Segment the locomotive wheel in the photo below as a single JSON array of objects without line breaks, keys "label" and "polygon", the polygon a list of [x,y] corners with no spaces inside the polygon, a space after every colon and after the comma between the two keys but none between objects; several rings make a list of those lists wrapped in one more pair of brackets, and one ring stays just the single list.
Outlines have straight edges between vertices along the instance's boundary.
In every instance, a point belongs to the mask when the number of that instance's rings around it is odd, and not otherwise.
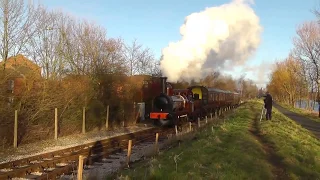
[{"label": "locomotive wheel", "polygon": [[179,126],[179,118],[175,116],[174,116],[172,120],[171,119],[172,123],[172,126],[175,127],[175,125]]},{"label": "locomotive wheel", "polygon": [[197,121],[197,119],[198,115],[196,114],[195,113],[192,117],[192,121],[195,121],[193,122]]},{"label": "locomotive wheel", "polygon": [[174,129],[176,124],[178,132],[182,132],[182,126],[184,122],[186,119],[185,117],[181,118],[175,117],[172,121],[172,126]]},{"label": "locomotive wheel", "polygon": [[181,116],[178,120],[178,124],[183,124],[188,122],[188,116],[184,117],[181,118]]},{"label": "locomotive wheel", "polygon": [[157,126],[161,126],[160,120],[153,120],[153,125]]}]

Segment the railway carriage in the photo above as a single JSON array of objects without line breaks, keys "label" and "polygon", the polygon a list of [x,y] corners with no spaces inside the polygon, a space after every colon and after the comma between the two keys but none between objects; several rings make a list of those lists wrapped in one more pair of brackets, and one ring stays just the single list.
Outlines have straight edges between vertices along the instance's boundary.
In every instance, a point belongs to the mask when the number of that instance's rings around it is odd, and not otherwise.
[{"label": "railway carriage", "polygon": [[221,109],[222,108],[228,107],[229,103],[231,106],[231,104],[233,93],[226,91],[214,88],[209,88],[202,86],[191,86],[193,87],[189,87],[189,89],[193,94],[194,99],[195,103],[195,111],[193,114],[194,119],[198,117],[202,118],[210,113],[215,113]]}]

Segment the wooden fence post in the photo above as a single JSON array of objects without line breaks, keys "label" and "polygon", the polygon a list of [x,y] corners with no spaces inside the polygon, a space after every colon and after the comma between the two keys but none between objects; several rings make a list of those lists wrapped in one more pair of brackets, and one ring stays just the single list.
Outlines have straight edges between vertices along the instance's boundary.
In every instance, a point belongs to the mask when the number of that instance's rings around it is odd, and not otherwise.
[{"label": "wooden fence post", "polygon": [[55,109],[55,140],[57,140],[58,136],[58,111],[56,107]]},{"label": "wooden fence post", "polygon": [[208,119],[207,116],[205,116],[206,120],[206,125],[208,123]]},{"label": "wooden fence post", "polygon": [[138,114],[137,111],[137,105],[135,101],[133,104],[133,110],[134,114],[133,112],[134,116],[134,124],[138,123],[137,122],[137,117],[138,119],[137,114]]},{"label": "wooden fence post", "polygon": [[83,155],[80,155],[79,158],[78,169],[77,176],[77,180],[82,180],[83,176],[83,163],[84,159]]},{"label": "wooden fence post", "polygon": [[189,127],[190,133],[192,130],[192,124],[193,123],[189,122]]},{"label": "wooden fence post", "polygon": [[175,127],[176,137],[178,135],[178,131],[177,126],[176,124]]},{"label": "wooden fence post", "polygon": [[83,118],[82,129],[82,133],[85,134],[86,132],[86,127],[85,129],[86,125],[86,116],[85,107],[83,107]]},{"label": "wooden fence post", "polygon": [[131,153],[132,145],[132,140],[129,140],[128,142],[128,146],[127,159],[127,166],[129,167]]},{"label": "wooden fence post", "polygon": [[15,149],[16,147],[17,149],[17,141],[18,127],[18,112],[19,111],[15,110],[15,114],[14,125],[14,145],[13,143]]},{"label": "wooden fence post", "polygon": [[200,128],[200,117],[198,117],[198,128]]},{"label": "wooden fence post", "polygon": [[156,133],[155,146],[155,152],[157,155],[158,149],[158,145],[159,133]]},{"label": "wooden fence post", "polygon": [[108,104],[107,109],[106,122],[106,129],[108,129],[109,123],[108,124],[109,118],[109,106]]}]

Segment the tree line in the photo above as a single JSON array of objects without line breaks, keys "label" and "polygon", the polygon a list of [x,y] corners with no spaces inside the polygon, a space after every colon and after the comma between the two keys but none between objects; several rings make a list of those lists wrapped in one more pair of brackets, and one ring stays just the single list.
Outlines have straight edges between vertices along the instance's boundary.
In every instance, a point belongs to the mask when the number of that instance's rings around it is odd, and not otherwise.
[{"label": "tree line", "polygon": [[198,85],[225,90],[227,91],[236,92],[240,94],[242,99],[244,100],[254,98],[258,96],[258,92],[259,90],[255,82],[250,79],[246,79],[244,74],[238,78],[235,78],[230,75],[225,75],[218,71],[214,71],[210,73],[209,73],[198,81],[192,80],[189,82],[181,80],[177,82],[174,86],[174,88],[181,89],[186,88],[189,86]]},{"label": "tree line", "polygon": [[[315,103],[319,100],[320,70],[320,27],[319,20],[302,22],[297,28],[295,37],[293,39],[293,48],[289,54],[288,57],[283,60],[276,63],[275,67],[270,76],[270,82],[267,86],[267,88],[274,96],[275,100],[295,106],[299,100],[300,104],[302,100],[306,100],[308,109],[314,109]],[[314,11],[318,18],[319,16],[319,11]]]},{"label": "tree line", "polygon": [[[135,40],[130,43],[125,43],[124,39],[108,37],[105,28],[92,22],[74,17],[62,11],[48,9],[40,4],[27,3],[23,0],[0,0],[0,16],[2,20],[0,24],[0,57],[1,61],[0,74],[0,132],[0,137],[3,142],[12,141],[7,135],[12,133],[14,109],[19,111],[19,136],[23,137],[22,142],[37,138],[42,139],[51,135],[53,126],[53,109],[58,108],[60,131],[61,136],[81,131],[81,123],[82,107],[86,107],[88,119],[87,126],[89,130],[103,127],[106,114],[106,107],[110,105],[110,119],[115,121],[110,123],[120,124],[118,122],[130,119],[133,111],[136,93],[139,89],[139,83],[126,77],[139,74],[159,74],[159,62],[150,49]],[[35,72],[12,66],[8,67],[9,60],[13,58],[13,62],[19,59],[21,54],[41,67],[41,76]],[[24,79],[19,92],[11,103],[8,99],[8,80],[13,77],[20,77]]]}]

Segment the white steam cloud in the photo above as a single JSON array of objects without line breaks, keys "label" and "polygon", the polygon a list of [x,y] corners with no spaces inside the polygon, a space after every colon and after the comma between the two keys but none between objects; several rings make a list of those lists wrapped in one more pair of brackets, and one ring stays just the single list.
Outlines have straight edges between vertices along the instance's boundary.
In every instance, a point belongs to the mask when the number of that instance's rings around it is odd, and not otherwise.
[{"label": "white steam cloud", "polygon": [[256,50],[260,42],[260,36],[262,29],[259,23],[259,19],[249,4],[254,2],[253,1],[235,0],[230,3],[215,7],[207,8],[203,11],[198,13],[194,13],[186,17],[184,24],[180,27],[180,31],[182,38],[180,41],[169,44],[162,52],[163,57],[160,63],[160,67],[164,75],[168,77],[168,81],[176,81],[180,79],[188,80],[201,78],[205,72],[212,70],[218,70],[231,69],[235,66],[243,65],[247,60]]}]

